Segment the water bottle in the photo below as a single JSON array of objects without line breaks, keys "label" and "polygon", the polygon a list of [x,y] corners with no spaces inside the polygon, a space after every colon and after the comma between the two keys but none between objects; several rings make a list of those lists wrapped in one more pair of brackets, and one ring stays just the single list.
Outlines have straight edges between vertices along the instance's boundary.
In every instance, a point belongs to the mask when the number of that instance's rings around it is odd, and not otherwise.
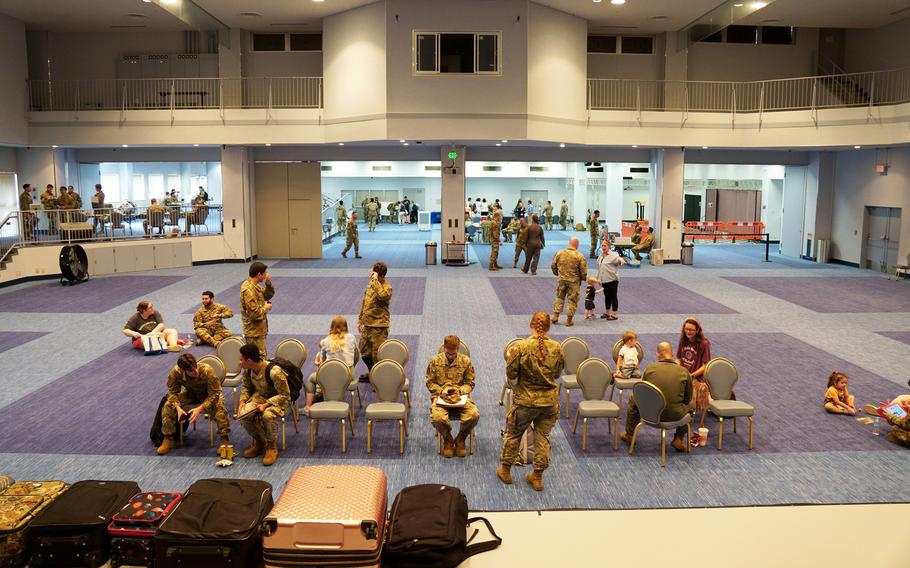
[{"label": "water bottle", "polygon": [[880,434],[881,427],[880,422],[880,417],[876,416],[873,421],[873,430],[872,432],[874,436],[879,436]]}]

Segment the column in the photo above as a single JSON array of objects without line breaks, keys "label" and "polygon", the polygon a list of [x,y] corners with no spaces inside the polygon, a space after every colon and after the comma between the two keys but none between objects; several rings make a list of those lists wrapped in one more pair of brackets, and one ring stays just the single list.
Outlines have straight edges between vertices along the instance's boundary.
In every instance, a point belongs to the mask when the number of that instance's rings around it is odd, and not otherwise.
[{"label": "column", "polygon": [[623,205],[623,177],[625,170],[625,165],[618,163],[604,163],[605,168],[606,196],[604,209],[601,213],[601,217],[605,222],[610,231],[615,232],[621,232],[621,225]]},{"label": "column", "polygon": [[440,158],[442,166],[441,177],[441,222],[440,237],[438,243],[441,250],[443,263],[447,260],[445,242],[463,242],[465,231],[464,225],[465,203],[465,169],[466,147],[442,146]]},{"label": "column", "polygon": [[663,249],[665,261],[679,261],[681,254],[684,181],[684,151],[680,149],[657,149],[652,152],[652,168],[654,179],[650,189],[650,209],[646,213],[650,226],[654,227],[655,247]]},{"label": "column", "polygon": [[224,41],[219,41],[218,52],[218,73],[222,83],[221,90],[222,104],[226,106],[239,106],[242,98],[242,44],[241,30],[236,29],[218,31]]},{"label": "column", "polygon": [[248,259],[256,254],[255,229],[255,211],[253,205],[254,184],[251,152],[248,147],[232,146],[222,148],[222,182],[225,259]]}]

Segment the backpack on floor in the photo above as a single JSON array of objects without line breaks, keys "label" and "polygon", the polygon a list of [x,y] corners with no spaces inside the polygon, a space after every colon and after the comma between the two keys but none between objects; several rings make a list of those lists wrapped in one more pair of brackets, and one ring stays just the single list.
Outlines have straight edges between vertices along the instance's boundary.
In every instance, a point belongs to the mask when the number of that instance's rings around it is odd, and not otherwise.
[{"label": "backpack on floor", "polygon": [[[453,568],[470,556],[496,548],[503,542],[494,531],[488,520],[482,517],[468,519],[468,504],[465,496],[458,488],[437,484],[424,484],[405,488],[396,497],[392,506],[385,547],[383,551],[383,563],[399,568],[426,567]],[[477,521],[483,521],[494,540],[469,544],[479,531],[474,530],[471,537],[467,536],[468,525]]]},{"label": "backpack on floor", "polygon": [[[150,432],[150,438],[154,446],[157,447],[161,445],[164,439],[164,436],[162,432],[162,411],[167,399],[167,395],[161,399],[161,400],[157,409]],[[184,420],[182,423],[178,423],[178,427],[183,427],[184,434],[188,430],[189,424],[189,420]]]},{"label": "backpack on floor", "polygon": [[303,386],[303,378],[301,369],[286,359],[278,357],[274,357],[270,361],[265,374],[267,380],[274,390],[275,388],[271,381],[270,374],[272,367],[277,365],[285,372],[292,402],[298,400]]}]

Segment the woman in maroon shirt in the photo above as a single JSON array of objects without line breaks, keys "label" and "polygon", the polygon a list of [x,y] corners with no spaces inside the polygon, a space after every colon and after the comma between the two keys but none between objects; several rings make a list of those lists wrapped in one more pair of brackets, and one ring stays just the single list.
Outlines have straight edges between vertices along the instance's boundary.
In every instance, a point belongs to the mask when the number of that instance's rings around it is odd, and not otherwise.
[{"label": "woman in maroon shirt", "polygon": [[[701,413],[700,427],[704,427],[709,400],[709,390],[704,378],[704,372],[707,364],[711,358],[711,351],[710,342],[704,335],[702,326],[696,318],[690,317],[684,321],[676,355],[680,365],[689,371],[693,380],[693,390],[695,401],[696,411]],[[698,434],[693,434],[693,445],[699,439]]]}]

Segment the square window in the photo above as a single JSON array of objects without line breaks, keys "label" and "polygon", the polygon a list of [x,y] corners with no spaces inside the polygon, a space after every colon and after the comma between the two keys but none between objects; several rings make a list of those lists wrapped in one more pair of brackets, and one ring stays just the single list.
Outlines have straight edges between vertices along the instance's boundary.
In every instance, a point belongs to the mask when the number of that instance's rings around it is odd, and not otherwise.
[{"label": "square window", "polygon": [[792,45],[794,38],[794,31],[792,27],[774,26],[763,26],[761,29],[761,44]]},{"label": "square window", "polygon": [[285,51],[285,34],[253,34],[253,51]]},{"label": "square window", "polygon": [[621,50],[623,54],[653,54],[653,38],[649,36],[622,36]]},{"label": "square window", "polygon": [[442,73],[474,73],[474,48],[475,34],[440,34],[440,67],[439,71]]},{"label": "square window", "polygon": [[617,36],[588,36],[587,41],[587,53],[616,53],[617,47]]},{"label": "square window", "polygon": [[322,51],[322,34],[290,34],[290,51]]},{"label": "square window", "polygon": [[756,44],[757,42],[757,26],[742,26],[732,25],[726,28],[726,33],[727,43]]}]

